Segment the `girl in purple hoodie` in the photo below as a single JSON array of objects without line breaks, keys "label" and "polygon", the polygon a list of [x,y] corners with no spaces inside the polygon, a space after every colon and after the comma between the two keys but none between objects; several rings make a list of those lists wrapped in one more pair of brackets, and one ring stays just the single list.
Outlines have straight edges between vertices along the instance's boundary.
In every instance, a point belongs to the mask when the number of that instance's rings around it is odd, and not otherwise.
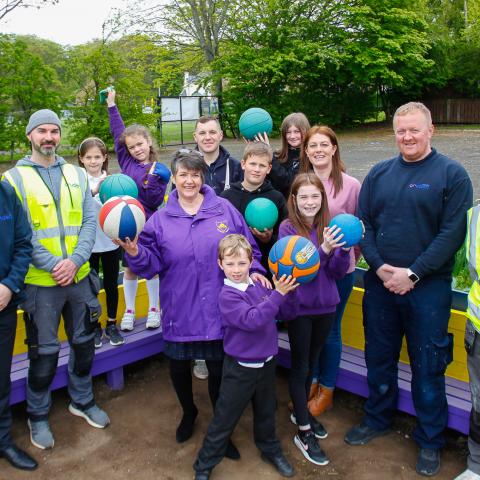
[{"label": "girl in purple hoodie", "polygon": [[[119,111],[115,103],[116,91],[112,88],[108,91],[107,102],[111,132],[114,138],[115,150],[122,173],[133,179],[137,185],[139,193],[138,199],[144,207],[147,221],[163,202],[166,190],[170,177],[170,172],[167,167],[158,161],[158,148],[148,128],[141,125],[135,124],[125,127]],[[123,264],[125,268],[123,282],[126,309],[120,325],[122,331],[133,330],[135,321],[135,302],[138,284],[138,276],[134,274],[124,260]],[[149,300],[149,309],[147,318],[146,327],[152,329],[161,327],[161,313],[159,309],[159,280],[158,275],[146,281]]]},{"label": "girl in purple hoodie", "polygon": [[281,223],[279,230],[279,238],[291,235],[300,235],[312,241],[319,251],[320,259],[320,268],[317,275],[311,282],[300,285],[297,290],[298,310],[297,318],[287,324],[291,355],[291,367],[289,381],[289,391],[293,402],[294,412],[291,416],[292,422],[298,426],[298,432],[293,441],[308,461],[318,465],[326,465],[329,461],[316,440],[327,437],[327,433],[323,426],[308,412],[307,399],[312,379],[312,371],[334,320],[336,307],[340,300],[335,281],[345,275],[349,266],[350,256],[348,249],[341,248],[345,243],[340,229],[335,226],[328,227],[329,220],[327,195],[320,179],[313,173],[301,173],[294,179],[288,201],[289,218]]}]

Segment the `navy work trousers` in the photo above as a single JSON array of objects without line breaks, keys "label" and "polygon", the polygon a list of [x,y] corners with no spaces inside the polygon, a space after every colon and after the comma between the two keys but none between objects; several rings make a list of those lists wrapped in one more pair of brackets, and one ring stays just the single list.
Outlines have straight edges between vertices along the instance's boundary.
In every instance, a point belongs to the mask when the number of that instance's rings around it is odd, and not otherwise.
[{"label": "navy work trousers", "polygon": [[448,409],[445,391],[445,369],[452,360],[453,336],[447,332],[452,296],[450,280],[442,278],[426,278],[417,283],[412,291],[403,296],[394,294],[385,289],[382,282],[374,272],[368,271],[365,276],[365,293],[363,301],[363,312],[365,336],[365,356],[368,373],[369,397],[365,405],[366,422],[371,428],[384,429],[389,427],[398,402],[398,362],[403,338],[405,334],[412,373],[411,391],[417,416],[417,425],[413,433],[414,438],[421,448],[441,448],[444,444],[443,432],[447,424]]}]

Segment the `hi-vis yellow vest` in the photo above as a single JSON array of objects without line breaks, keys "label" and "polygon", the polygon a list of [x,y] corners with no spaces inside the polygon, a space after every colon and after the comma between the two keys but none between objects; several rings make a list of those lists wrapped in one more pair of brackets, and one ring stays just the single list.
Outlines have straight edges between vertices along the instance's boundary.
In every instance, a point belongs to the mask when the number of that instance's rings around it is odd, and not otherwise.
[{"label": "hi-vis yellow vest", "polygon": [[480,205],[472,208],[468,211],[466,247],[466,254],[473,283],[468,296],[468,300],[467,315],[474,325],[476,330],[480,332]]},{"label": "hi-vis yellow vest", "polygon": [[[83,218],[83,204],[87,183],[85,171],[68,163],[61,166],[63,174],[60,192],[60,199],[57,206],[52,193],[43,180],[34,166],[18,166],[5,173],[5,177],[15,189],[18,196],[22,202],[31,226],[33,237],[54,256],[65,259],[72,255],[77,244]],[[55,286],[56,283],[49,272],[37,268],[31,263],[25,279],[25,283],[42,286]],[[88,275],[90,269],[88,260],[78,271],[75,277],[76,283]]]}]

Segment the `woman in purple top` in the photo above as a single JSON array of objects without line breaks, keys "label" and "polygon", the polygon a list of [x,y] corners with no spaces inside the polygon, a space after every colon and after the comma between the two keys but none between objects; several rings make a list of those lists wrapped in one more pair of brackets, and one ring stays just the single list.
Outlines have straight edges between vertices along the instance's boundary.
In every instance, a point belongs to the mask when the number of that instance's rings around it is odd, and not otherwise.
[{"label": "woman in purple top", "polygon": [[[254,255],[251,278],[262,282],[266,287],[269,283],[262,274],[264,270],[260,263],[260,252],[242,216],[228,201],[217,196],[212,188],[204,184],[206,165],[201,154],[195,151],[181,150],[176,153],[171,167],[176,188],[172,192],[165,207],[150,217],[137,241],[118,242],[125,248],[130,269],[149,278],[158,274],[161,281],[160,299],[163,313],[163,335],[165,342],[164,354],[170,359],[170,376],[183,411],[183,417],[177,429],[176,438],[179,443],[187,440],[191,437],[198,412],[193,399],[191,368],[191,359],[205,359],[209,372],[208,385],[211,402],[215,405],[220,387],[223,359],[223,329],[218,304],[218,297],[223,284],[223,275],[217,263],[217,246],[223,237],[231,233],[240,233],[246,236],[253,247]],[[238,452],[230,442],[227,457],[239,458]]]},{"label": "woman in purple top", "polygon": [[[110,129],[114,139],[115,150],[122,173],[133,179],[138,187],[139,194],[138,199],[144,207],[147,219],[154,213],[163,202],[166,190],[170,177],[170,172],[167,167],[158,161],[158,148],[149,130],[142,125],[134,124],[126,128],[115,103],[116,91],[112,88],[108,91],[107,102],[110,125]],[[123,331],[133,330],[135,321],[135,305],[138,283],[138,278],[124,261],[125,268],[123,282],[126,310],[122,318],[120,326]],[[149,308],[146,325],[147,328],[159,328],[161,324],[161,313],[159,307],[159,280],[157,275],[146,282],[149,300]]]},{"label": "woman in purple top", "polygon": [[293,402],[294,412],[291,417],[292,422],[298,425],[298,432],[293,441],[308,461],[318,465],[328,464],[328,459],[318,444],[317,438],[325,438],[327,433],[323,426],[308,412],[307,399],[311,383],[314,364],[328,335],[335,316],[336,307],[339,302],[339,297],[335,281],[346,274],[349,264],[349,251],[340,247],[345,244],[340,229],[336,227],[328,227],[329,217],[327,196],[321,180],[313,173],[298,174],[292,184],[288,205],[289,217],[281,223],[279,230],[279,238],[291,235],[300,235],[312,241],[319,251],[320,259],[320,268],[317,275],[311,282],[300,285],[297,290],[298,317],[287,324],[291,355],[291,367],[289,379],[289,391]]}]

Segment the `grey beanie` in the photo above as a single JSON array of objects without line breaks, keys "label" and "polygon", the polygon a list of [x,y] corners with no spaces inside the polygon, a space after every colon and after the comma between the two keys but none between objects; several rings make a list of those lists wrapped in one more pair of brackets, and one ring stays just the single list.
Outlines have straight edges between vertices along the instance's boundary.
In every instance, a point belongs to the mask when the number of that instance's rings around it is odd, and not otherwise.
[{"label": "grey beanie", "polygon": [[59,118],[57,114],[51,110],[47,109],[43,109],[35,112],[30,116],[28,123],[26,127],[26,132],[27,136],[33,129],[43,124],[50,124],[57,125],[61,130],[61,123]]}]

